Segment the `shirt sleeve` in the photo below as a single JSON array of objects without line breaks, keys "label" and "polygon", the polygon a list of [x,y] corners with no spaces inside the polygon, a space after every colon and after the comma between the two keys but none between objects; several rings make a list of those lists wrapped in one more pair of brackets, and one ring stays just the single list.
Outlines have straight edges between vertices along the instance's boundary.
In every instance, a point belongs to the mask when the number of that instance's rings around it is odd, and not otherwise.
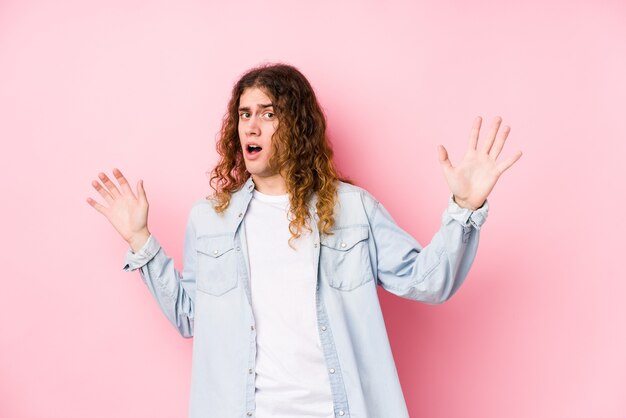
[{"label": "shirt sleeve", "polygon": [[374,241],[377,279],[379,284],[386,290],[401,297],[428,303],[441,303],[449,299],[459,288],[466,278],[477,252],[480,228],[486,220],[488,209],[488,202],[484,203],[482,207],[474,211],[459,207],[450,196],[447,207],[442,214],[442,223],[428,245],[424,247],[411,235],[399,227],[385,208],[377,201],[371,206],[370,224]]},{"label": "shirt sleeve", "polygon": [[476,229],[480,229],[480,228],[487,218],[489,207],[488,201],[486,200],[481,207],[474,211],[459,206],[454,200],[451,193],[448,202],[448,206],[444,218],[446,214],[452,219],[457,221],[464,226],[472,226]]},{"label": "shirt sleeve", "polygon": [[130,272],[137,270],[148,289],[169,321],[173,324],[182,336],[187,338],[193,336],[194,316],[194,307],[196,284],[195,278],[196,272],[196,251],[195,247],[196,233],[192,208],[189,215],[185,231],[183,265],[182,273],[175,268],[173,259],[169,257],[159,243],[155,236],[151,234],[142,248],[135,253],[130,248],[125,255],[123,270]]},{"label": "shirt sleeve", "polygon": [[125,261],[123,270],[128,271],[133,271],[143,266],[151,260],[156,254],[161,247],[156,239],[151,233],[146,242],[140,250],[136,254],[130,249],[126,252]]}]

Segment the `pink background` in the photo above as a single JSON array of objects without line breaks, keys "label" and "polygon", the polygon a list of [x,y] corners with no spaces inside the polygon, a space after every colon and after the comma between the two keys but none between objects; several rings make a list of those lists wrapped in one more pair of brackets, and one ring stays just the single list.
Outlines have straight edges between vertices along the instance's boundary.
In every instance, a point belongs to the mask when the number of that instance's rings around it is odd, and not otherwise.
[{"label": "pink background", "polygon": [[425,245],[438,227],[448,193],[437,159],[437,143],[446,144],[454,164],[461,159],[473,118],[481,114],[488,123],[499,114],[512,128],[503,158],[521,148],[525,155],[501,180],[490,197],[491,211],[473,270],[459,293],[443,306],[427,306],[379,292],[405,396],[412,417],[625,417],[626,409],[626,314],[622,240],[626,233],[623,165],[625,152],[626,4],[622,1],[538,1],[515,2],[422,0],[413,2],[337,1],[296,2],[292,1],[220,2],[180,1],[0,1],[0,6],[0,156],[3,272],[0,311],[0,417],[185,417],[189,392],[192,341],[181,338],[165,318],[137,274],[121,271],[126,246],[107,221],[84,201],[89,196],[102,201],[89,184],[99,172],[119,167],[133,184],[143,178],[150,203],[149,227],[181,269],[184,226],[191,203],[209,192],[205,172],[216,162],[214,142],[232,85],[243,71],[265,61],[283,61],[297,66],[309,77],[325,110],[340,170],[382,201],[399,223]]}]

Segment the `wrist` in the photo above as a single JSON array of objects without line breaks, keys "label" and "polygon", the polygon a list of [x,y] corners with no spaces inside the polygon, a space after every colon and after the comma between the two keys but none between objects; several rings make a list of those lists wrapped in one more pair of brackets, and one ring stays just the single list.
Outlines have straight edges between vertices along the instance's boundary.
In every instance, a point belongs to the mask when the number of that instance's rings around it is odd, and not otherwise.
[{"label": "wrist", "polygon": [[139,232],[134,235],[127,241],[133,252],[134,253],[138,252],[145,244],[150,236],[150,231],[146,228]]},{"label": "wrist", "polygon": [[484,205],[484,201],[479,205],[473,204],[463,199],[458,198],[457,196],[453,195],[453,200],[459,207],[473,211],[475,211]]}]

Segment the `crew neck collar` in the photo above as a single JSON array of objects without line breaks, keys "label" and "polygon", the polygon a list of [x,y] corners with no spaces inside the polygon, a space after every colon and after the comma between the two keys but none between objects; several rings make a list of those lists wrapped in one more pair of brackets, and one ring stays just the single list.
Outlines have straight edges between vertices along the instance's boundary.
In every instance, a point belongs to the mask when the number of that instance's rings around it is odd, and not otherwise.
[{"label": "crew neck collar", "polygon": [[274,203],[279,202],[288,202],[289,200],[289,196],[288,194],[276,195],[271,195],[265,194],[255,189],[253,191],[253,197],[261,201],[266,202]]}]

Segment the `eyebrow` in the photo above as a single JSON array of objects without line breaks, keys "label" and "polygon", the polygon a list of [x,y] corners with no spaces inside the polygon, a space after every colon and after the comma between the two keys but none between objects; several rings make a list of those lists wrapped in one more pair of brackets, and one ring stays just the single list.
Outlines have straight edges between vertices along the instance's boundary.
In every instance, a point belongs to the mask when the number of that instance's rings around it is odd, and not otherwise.
[{"label": "eyebrow", "polygon": [[[257,106],[263,109],[271,107],[273,107],[273,104],[271,103],[267,104],[260,104]],[[238,111],[250,111],[250,107],[246,106],[247,107],[239,107]]]}]

